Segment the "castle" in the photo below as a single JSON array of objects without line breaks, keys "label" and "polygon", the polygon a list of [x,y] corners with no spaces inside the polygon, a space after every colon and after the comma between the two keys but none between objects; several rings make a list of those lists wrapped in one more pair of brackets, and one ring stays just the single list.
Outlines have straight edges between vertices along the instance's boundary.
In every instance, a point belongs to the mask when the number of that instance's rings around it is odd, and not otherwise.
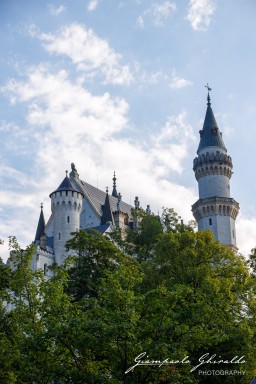
[{"label": "castle", "polygon": [[[94,228],[102,233],[108,233],[117,227],[122,229],[126,227],[137,228],[136,218],[132,217],[132,206],[122,201],[122,195],[117,192],[116,177],[114,172],[112,193],[104,192],[80,179],[75,166],[72,162],[70,174],[66,170],[66,176],[57,189],[50,193],[52,215],[46,225],[42,205],[35,238],[36,251],[32,261],[32,269],[43,269],[45,274],[48,275],[48,266],[55,262],[62,264],[68,254],[65,250],[65,243],[70,237],[70,233],[80,229]],[[197,152],[198,156],[194,160],[193,168],[199,189],[199,199],[192,207],[193,214],[198,224],[198,229],[212,230],[217,241],[237,251],[236,239],[235,222],[239,209],[239,205],[230,195],[230,181],[232,174],[232,159],[228,154],[211,107],[211,102],[209,94],[210,89],[208,85],[207,108],[203,128],[200,132],[200,140]],[[135,208],[139,208],[139,198],[135,197]],[[146,210],[150,211],[149,205]]]}]

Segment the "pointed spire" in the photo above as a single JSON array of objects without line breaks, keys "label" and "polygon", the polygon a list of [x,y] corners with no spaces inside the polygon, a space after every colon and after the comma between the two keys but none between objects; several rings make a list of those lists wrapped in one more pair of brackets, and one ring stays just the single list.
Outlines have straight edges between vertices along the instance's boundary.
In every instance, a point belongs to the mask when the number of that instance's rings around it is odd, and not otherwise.
[{"label": "pointed spire", "polygon": [[208,91],[207,100],[207,106],[210,106],[211,104],[210,96],[209,92],[213,89],[209,87],[208,82],[207,85],[204,87],[206,87]]},{"label": "pointed spire", "polygon": [[116,197],[117,199],[118,195],[116,187],[116,179],[117,181],[116,177],[115,172],[114,170],[114,176],[112,180],[113,180],[113,187],[112,196]]},{"label": "pointed spire", "polygon": [[63,180],[62,182],[57,189],[50,194],[50,198],[53,193],[61,191],[70,191],[82,193],[81,191],[80,191],[76,188],[74,188],[69,177],[67,175],[68,171],[66,171],[66,176]]},{"label": "pointed spire", "polygon": [[113,216],[110,204],[109,195],[107,190],[104,206],[103,204],[102,208],[103,214],[102,213],[101,221],[101,225],[103,225],[107,223],[108,222],[114,223]]},{"label": "pointed spire", "polygon": [[44,235],[45,227],[45,222],[43,210],[43,203],[41,203],[41,209],[38,224],[36,233],[35,238],[35,242],[38,241],[40,241],[41,236]]},{"label": "pointed spire", "polygon": [[208,90],[207,101],[207,108],[204,122],[203,127],[203,129],[199,131],[200,135],[200,141],[197,153],[204,148],[209,147],[218,147],[224,150],[225,151],[227,151],[224,143],[222,138],[222,134],[219,129],[213,111],[211,107],[211,101],[210,97],[209,92],[212,89],[207,85],[206,86]]}]

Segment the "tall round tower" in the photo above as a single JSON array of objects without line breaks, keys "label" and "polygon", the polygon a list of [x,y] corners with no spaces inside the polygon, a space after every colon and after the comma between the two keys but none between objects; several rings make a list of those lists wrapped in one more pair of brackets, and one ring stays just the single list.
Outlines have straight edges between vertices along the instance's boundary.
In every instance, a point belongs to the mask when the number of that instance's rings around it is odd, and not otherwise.
[{"label": "tall round tower", "polygon": [[215,239],[225,245],[237,251],[236,240],[235,222],[239,209],[239,205],[234,199],[230,197],[230,181],[232,174],[232,159],[228,154],[222,138],[222,134],[219,129],[211,107],[211,102],[209,94],[210,89],[207,84],[208,91],[207,102],[207,108],[203,128],[200,132],[200,142],[197,152],[198,156],[194,160],[193,168],[198,185],[199,193],[199,199],[192,207],[192,211],[195,218],[198,223],[198,229],[210,230],[214,233]]},{"label": "tall round tower", "polygon": [[83,194],[74,187],[71,182],[67,175],[66,176],[60,185],[55,191],[50,194],[51,202],[51,206],[53,217],[54,241],[54,248],[55,260],[58,264],[62,264],[68,255],[65,249],[65,243],[69,240],[71,236],[71,232],[75,232],[75,231],[80,229],[80,214],[82,210],[82,206]]}]

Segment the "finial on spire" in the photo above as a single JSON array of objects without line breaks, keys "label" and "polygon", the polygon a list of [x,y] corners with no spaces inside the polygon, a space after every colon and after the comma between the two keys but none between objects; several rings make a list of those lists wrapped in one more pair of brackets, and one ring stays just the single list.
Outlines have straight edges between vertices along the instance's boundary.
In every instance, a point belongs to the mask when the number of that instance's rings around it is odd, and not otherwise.
[{"label": "finial on spire", "polygon": [[210,106],[211,104],[210,96],[209,92],[213,89],[209,87],[208,82],[207,85],[204,86],[206,87],[208,91],[207,100],[207,105]]},{"label": "finial on spire", "polygon": [[109,190],[109,189],[107,185],[106,190],[107,195]]},{"label": "finial on spire", "polygon": [[112,196],[116,197],[117,199],[118,195],[116,187],[116,179],[117,181],[116,177],[115,172],[114,170],[114,176],[112,180],[113,180],[113,187]]},{"label": "finial on spire", "polygon": [[40,207],[41,207],[42,210],[43,208],[43,204],[42,202]]},{"label": "finial on spire", "polygon": [[68,175],[68,171],[66,169],[65,174],[66,172],[66,178]]}]

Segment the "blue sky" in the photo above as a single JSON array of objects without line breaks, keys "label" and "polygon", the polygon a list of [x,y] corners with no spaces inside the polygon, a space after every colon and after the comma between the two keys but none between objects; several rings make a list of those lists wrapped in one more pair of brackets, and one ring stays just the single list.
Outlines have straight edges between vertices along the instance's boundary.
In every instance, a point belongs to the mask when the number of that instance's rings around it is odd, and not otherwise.
[{"label": "blue sky", "polygon": [[231,194],[240,204],[240,213],[237,222],[237,238],[240,251],[247,255],[256,244],[256,183],[254,177],[256,129],[256,79],[254,75],[256,64],[256,26],[255,22],[256,4],[253,0],[172,0],[122,0],[80,0],[68,1],[0,0],[0,89],[1,93],[0,126],[0,238],[6,240],[0,255],[6,260],[8,235],[16,235],[22,245],[30,243],[34,238],[41,202],[43,202],[46,219],[51,215],[49,194],[59,185],[71,163],[75,163],[81,178],[102,189],[112,186],[113,171],[116,170],[118,189],[126,202],[132,202],[137,194],[144,208],[148,203],[156,214],[163,206],[172,207],[187,221],[192,219],[191,206],[198,198],[197,184],[192,169],[206,108],[206,82],[212,87],[212,107],[229,153],[233,159],[234,173],[231,182]]}]

